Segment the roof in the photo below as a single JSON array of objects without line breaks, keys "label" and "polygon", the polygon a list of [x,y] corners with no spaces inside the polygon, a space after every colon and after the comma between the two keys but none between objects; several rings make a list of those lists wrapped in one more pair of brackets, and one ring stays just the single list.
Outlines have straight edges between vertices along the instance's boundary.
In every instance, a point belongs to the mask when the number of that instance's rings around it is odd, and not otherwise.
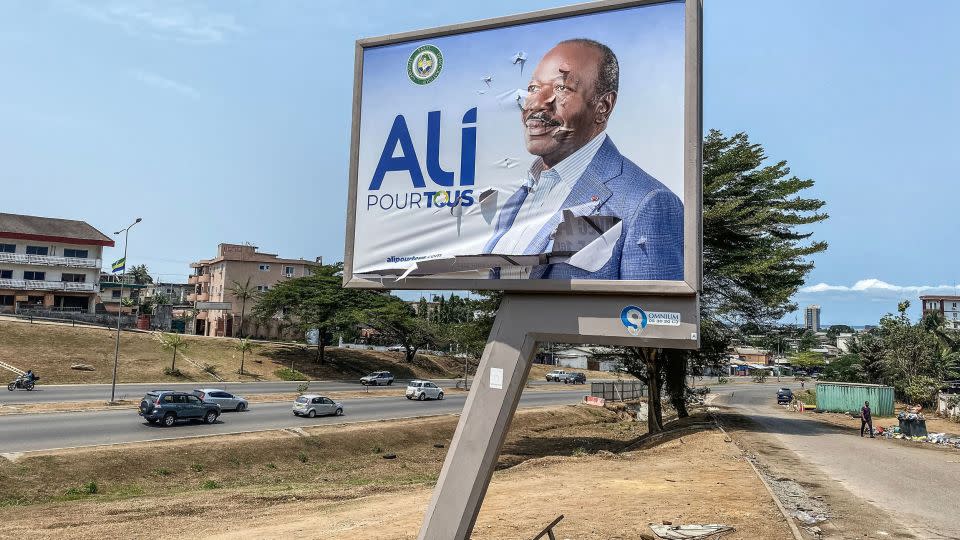
[{"label": "roof", "polygon": [[953,301],[960,300],[960,296],[950,295],[921,295],[919,300],[938,300]]},{"label": "roof", "polygon": [[762,349],[754,347],[746,346],[733,347],[736,354],[747,355],[765,355],[770,354],[770,351],[766,349]]},{"label": "roof", "polygon": [[114,241],[84,221],[62,219],[4,213],[0,213],[0,237],[30,240],[38,240],[72,244],[87,245],[114,246]]}]

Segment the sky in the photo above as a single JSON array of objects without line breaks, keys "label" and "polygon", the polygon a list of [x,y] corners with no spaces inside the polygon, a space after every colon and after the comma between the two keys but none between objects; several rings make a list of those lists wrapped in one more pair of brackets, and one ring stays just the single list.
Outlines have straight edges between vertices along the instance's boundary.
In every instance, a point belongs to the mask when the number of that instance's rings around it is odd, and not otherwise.
[{"label": "sky", "polygon": [[[107,234],[143,217],[130,235],[129,263],[145,263],[160,280],[185,281],[191,261],[215,256],[218,242],[250,242],[280,256],[341,260],[343,251],[354,49],[356,39],[565,5],[551,0],[462,2],[436,1],[154,1],[10,0],[0,3],[0,201],[1,211],[85,220]],[[794,174],[817,182],[806,194],[825,200],[830,219],[809,229],[816,238],[830,243],[794,300],[800,305],[820,304],[823,323],[873,324],[902,298],[913,300],[913,315],[919,314],[918,294],[957,291],[960,283],[960,252],[957,248],[960,154],[953,147],[960,120],[960,57],[956,56],[954,22],[960,18],[960,2],[830,1],[704,0],[704,126],[730,134],[744,130],[774,160],[787,160]],[[107,262],[120,257],[120,244],[103,256]],[[802,312],[784,320],[802,322]]]}]

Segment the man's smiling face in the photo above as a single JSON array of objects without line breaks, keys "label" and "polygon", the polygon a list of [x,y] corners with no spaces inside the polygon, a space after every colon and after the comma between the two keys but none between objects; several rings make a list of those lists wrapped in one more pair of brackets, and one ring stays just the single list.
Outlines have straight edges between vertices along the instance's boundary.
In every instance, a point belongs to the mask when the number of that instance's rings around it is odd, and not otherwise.
[{"label": "man's smiling face", "polygon": [[607,100],[598,100],[594,94],[602,56],[599,50],[579,43],[561,43],[548,52],[533,71],[528,88],[528,94],[521,113],[527,150],[534,155],[540,156],[547,167],[551,167],[577,150],[605,129],[607,116],[612,103]]}]

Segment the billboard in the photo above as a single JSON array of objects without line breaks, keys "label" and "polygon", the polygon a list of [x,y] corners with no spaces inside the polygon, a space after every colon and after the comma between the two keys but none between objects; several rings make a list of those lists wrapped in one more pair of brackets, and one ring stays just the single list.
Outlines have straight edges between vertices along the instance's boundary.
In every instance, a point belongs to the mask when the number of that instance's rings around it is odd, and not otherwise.
[{"label": "billboard", "polygon": [[493,289],[523,291],[630,292],[661,294],[694,294],[700,287],[700,34],[698,2],[625,1],[596,3],[357,42],[350,180],[344,282],[349,286],[395,289]]}]

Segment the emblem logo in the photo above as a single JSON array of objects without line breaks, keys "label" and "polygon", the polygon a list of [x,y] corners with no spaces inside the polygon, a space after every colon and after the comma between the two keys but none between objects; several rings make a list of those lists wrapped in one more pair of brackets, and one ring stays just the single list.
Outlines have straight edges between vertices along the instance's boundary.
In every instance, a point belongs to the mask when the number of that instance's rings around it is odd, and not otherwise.
[{"label": "emblem logo", "polygon": [[631,335],[636,336],[647,326],[648,321],[646,312],[637,306],[631,305],[627,305],[621,312],[620,318],[622,323]]},{"label": "emblem logo", "polygon": [[420,85],[425,85],[431,83],[438,77],[442,70],[443,66],[443,57],[441,52],[437,47],[428,44],[417,48],[410,56],[408,60],[407,67],[408,76],[413,83]]}]

